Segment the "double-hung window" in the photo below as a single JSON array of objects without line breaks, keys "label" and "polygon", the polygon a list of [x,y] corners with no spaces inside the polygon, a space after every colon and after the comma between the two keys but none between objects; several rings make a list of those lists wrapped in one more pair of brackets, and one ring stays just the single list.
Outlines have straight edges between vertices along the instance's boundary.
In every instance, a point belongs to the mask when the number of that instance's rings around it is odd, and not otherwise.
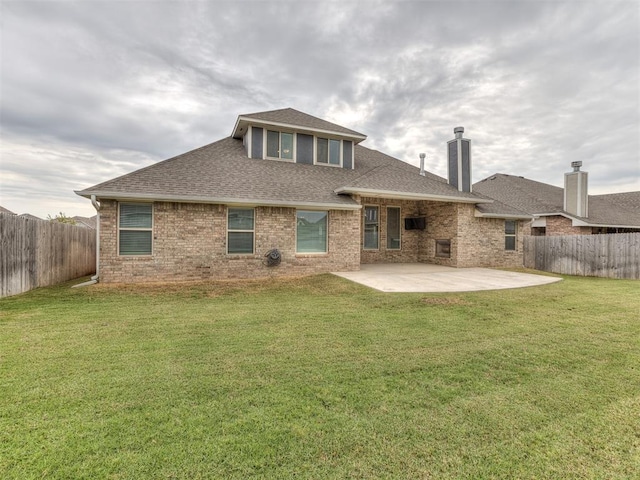
[{"label": "double-hung window", "polygon": [[316,140],[316,163],[340,166],[341,164],[341,141],[339,140],[318,137]]},{"label": "double-hung window", "polygon": [[401,247],[401,241],[400,234],[401,236],[400,219],[400,207],[387,207],[387,229],[386,233],[387,237],[387,250],[399,250]]},{"label": "double-hung window", "polygon": [[294,156],[293,147],[294,142],[293,139],[293,133],[289,133],[269,130],[267,132],[267,157],[271,158],[289,160],[293,160]]},{"label": "double-hung window", "polygon": [[119,255],[152,255],[152,249],[153,211],[152,204],[132,203],[119,203],[119,210],[118,227],[119,231],[118,242]]},{"label": "double-hung window", "polygon": [[229,208],[227,222],[227,252],[230,254],[254,254],[254,236],[255,230],[254,213],[254,209],[250,208]]},{"label": "double-hung window", "polygon": [[512,250],[510,251],[516,250],[517,225],[516,221],[510,220],[505,220],[505,250]]},{"label": "double-hung window", "polygon": [[365,206],[364,211],[364,249],[379,249],[379,219],[378,212],[379,210],[377,206]]},{"label": "double-hung window", "polygon": [[300,210],[296,212],[297,233],[296,234],[296,253],[327,253],[327,234],[328,212],[324,211],[302,211]]}]

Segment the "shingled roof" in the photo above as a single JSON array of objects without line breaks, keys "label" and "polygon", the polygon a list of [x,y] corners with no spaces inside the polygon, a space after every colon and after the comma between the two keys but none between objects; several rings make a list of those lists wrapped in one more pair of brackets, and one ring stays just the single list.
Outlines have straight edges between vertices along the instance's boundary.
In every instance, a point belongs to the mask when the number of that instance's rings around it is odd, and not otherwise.
[{"label": "shingled roof", "polygon": [[395,198],[406,198],[473,203],[491,202],[473,193],[459,192],[442,178],[432,174],[421,176],[418,168],[379,152],[359,145],[355,145],[355,169],[349,169],[248,158],[241,140],[229,137],[197,149],[75,193],[88,198],[92,195],[102,198],[235,204],[248,204],[282,206],[310,206],[338,209],[357,209],[361,207],[348,193],[370,194],[380,196],[398,194]]},{"label": "shingled roof", "polygon": [[588,217],[576,217],[568,214],[564,209],[564,192],[563,188],[527,179],[523,177],[504,174],[494,174],[473,185],[473,191],[509,206],[536,216],[561,215],[578,219],[586,224],[596,226],[625,227],[640,227],[640,192],[600,195],[588,195]]},{"label": "shingled roof", "polygon": [[244,131],[243,126],[250,122],[255,124],[257,122],[273,125],[286,126],[294,127],[298,130],[305,129],[311,132],[321,132],[343,136],[353,137],[357,142],[366,139],[366,135],[350,129],[296,110],[292,108],[286,108],[277,110],[239,115],[235,126],[233,130],[232,137],[239,139]]}]

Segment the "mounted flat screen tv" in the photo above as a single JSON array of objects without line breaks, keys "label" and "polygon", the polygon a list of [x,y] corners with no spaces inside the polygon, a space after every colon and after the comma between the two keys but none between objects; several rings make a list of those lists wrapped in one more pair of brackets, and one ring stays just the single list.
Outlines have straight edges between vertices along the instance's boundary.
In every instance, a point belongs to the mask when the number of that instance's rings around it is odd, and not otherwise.
[{"label": "mounted flat screen tv", "polygon": [[415,217],[411,218],[405,218],[405,230],[422,230],[426,229],[426,217]]}]

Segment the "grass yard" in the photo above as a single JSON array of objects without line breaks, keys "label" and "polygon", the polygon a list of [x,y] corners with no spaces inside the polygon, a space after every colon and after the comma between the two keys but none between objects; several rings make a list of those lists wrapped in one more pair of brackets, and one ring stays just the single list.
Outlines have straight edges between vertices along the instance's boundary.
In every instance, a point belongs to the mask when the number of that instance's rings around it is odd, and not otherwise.
[{"label": "grass yard", "polygon": [[0,479],[81,478],[133,479],[144,478],[399,478],[640,478],[640,281],[566,277],[561,283],[516,290],[454,294],[382,294],[328,274],[296,280],[179,286],[48,288],[0,300]]}]

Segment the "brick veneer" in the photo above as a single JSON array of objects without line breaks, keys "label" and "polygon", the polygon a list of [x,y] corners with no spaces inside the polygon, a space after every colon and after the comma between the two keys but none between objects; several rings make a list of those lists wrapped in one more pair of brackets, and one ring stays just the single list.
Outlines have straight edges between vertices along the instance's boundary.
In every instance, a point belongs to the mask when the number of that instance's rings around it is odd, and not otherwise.
[{"label": "brick veneer", "polygon": [[[296,208],[255,207],[255,255],[227,255],[226,250],[226,228],[227,208],[223,205],[153,202],[153,256],[119,256],[117,250],[117,202],[106,200],[101,202],[100,223],[100,276],[102,282],[153,282],[305,275],[324,272],[358,270],[361,263],[407,263],[420,262],[459,267],[522,267],[522,240],[526,222],[519,222],[516,251],[504,251],[504,220],[474,217],[474,205],[424,201],[406,201],[372,198],[361,198],[361,205],[377,205],[380,209],[380,244],[377,250],[363,250],[363,211],[329,211],[328,254],[296,254]],[[386,249],[386,234],[387,206],[401,207],[401,250]],[[404,230],[404,218],[424,215],[427,220],[426,230]],[[264,253],[273,248],[278,248],[282,255],[282,263],[276,267],[267,267],[264,263]],[[438,239],[451,240],[451,258],[436,257],[436,243]]]},{"label": "brick veneer", "polygon": [[[475,207],[470,204],[461,204],[442,202],[420,201],[401,201],[373,198],[362,198],[360,202],[364,205],[376,205],[380,207],[380,244],[377,250],[362,250],[361,257],[362,263],[396,263],[419,262],[458,267],[521,267],[523,263],[523,236],[528,222],[518,221],[516,251],[505,251],[505,220],[474,217]],[[386,250],[386,206],[401,206],[402,250]],[[404,218],[412,216],[425,216],[427,220],[427,227],[424,231],[418,230],[404,230]],[[451,240],[451,257],[445,258],[436,256],[436,240]],[[361,232],[361,246],[365,233]]]},{"label": "brick veneer", "polygon": [[[222,205],[153,202],[153,256],[119,256],[117,250],[117,202],[104,200],[101,204],[100,278],[102,282],[153,282],[305,275],[324,272],[358,270],[360,263],[360,211],[329,211],[328,254],[295,254],[296,222],[296,210],[292,208],[270,207],[255,207],[255,255],[227,255],[226,250],[226,207]],[[263,255],[272,248],[278,248],[282,255],[282,263],[276,267],[266,267]]]},{"label": "brick veneer", "polygon": [[458,204],[458,218],[457,267],[523,267],[523,236],[527,230],[526,225],[528,221],[517,220],[516,233],[516,250],[505,250],[505,219],[499,219],[474,217],[475,206],[467,204]]},{"label": "brick veneer", "polygon": [[577,227],[572,226],[572,220],[563,216],[558,215],[556,216],[550,216],[544,217],[546,220],[546,227],[545,232],[547,236],[566,235],[588,235],[592,234],[592,228],[583,226]]}]

